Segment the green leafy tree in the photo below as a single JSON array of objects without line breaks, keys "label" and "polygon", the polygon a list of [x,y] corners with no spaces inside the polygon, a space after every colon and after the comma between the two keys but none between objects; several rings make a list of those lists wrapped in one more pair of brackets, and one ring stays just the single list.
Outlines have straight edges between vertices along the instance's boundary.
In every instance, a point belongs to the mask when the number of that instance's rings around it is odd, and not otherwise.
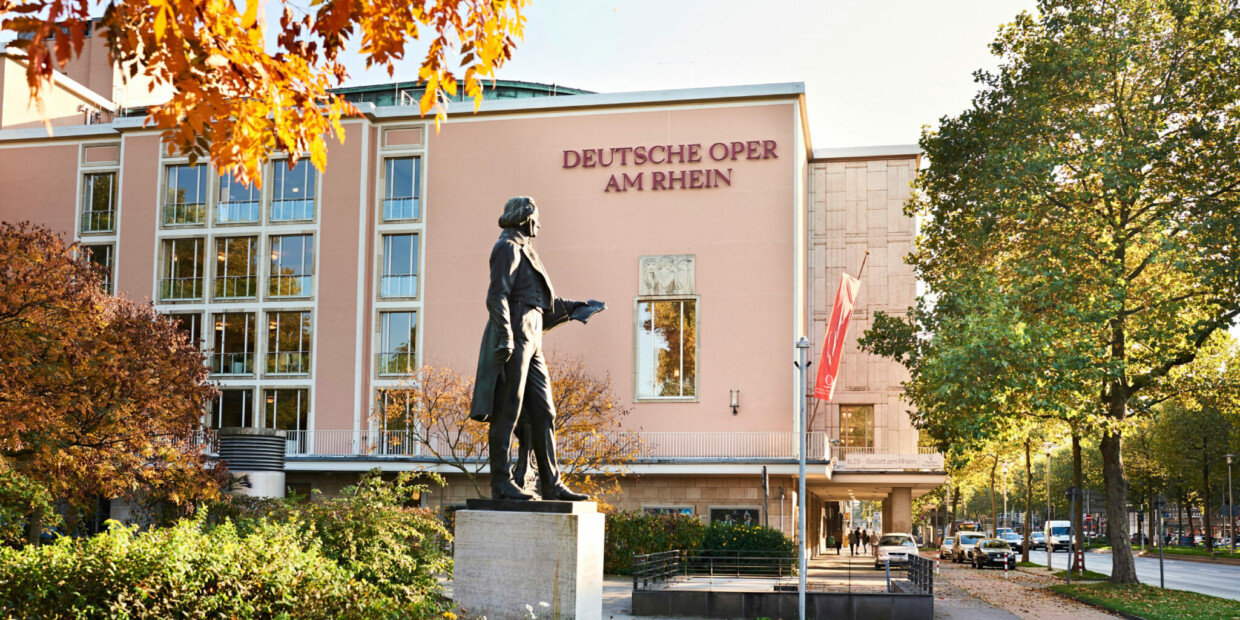
[{"label": "green leafy tree", "polygon": [[1240,13],[1231,1],[1095,0],[1042,0],[1036,15],[1025,13],[1003,29],[991,48],[1001,61],[997,70],[976,73],[983,88],[969,109],[923,135],[921,144],[933,165],[920,177],[908,212],[924,219],[923,235],[910,261],[932,291],[978,296],[997,285],[1001,298],[1013,302],[1018,323],[1003,323],[1001,312],[971,314],[980,333],[1022,327],[1035,335],[1025,348],[1046,388],[1087,395],[1084,413],[1100,433],[1114,583],[1137,583],[1126,522],[1127,482],[1122,455],[1122,436],[1131,416],[1147,415],[1150,401],[1164,397],[1170,371],[1193,360],[1209,337],[1240,315],[1240,195],[1240,130],[1235,103],[1239,99]]}]

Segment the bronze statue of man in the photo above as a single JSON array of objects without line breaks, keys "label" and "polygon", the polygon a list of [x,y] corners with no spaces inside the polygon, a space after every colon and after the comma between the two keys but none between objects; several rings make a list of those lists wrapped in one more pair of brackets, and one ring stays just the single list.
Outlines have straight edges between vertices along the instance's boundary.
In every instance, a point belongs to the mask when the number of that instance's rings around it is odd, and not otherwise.
[{"label": "bronze statue of man", "polygon": [[486,297],[489,319],[482,340],[470,417],[480,421],[489,421],[489,445],[492,497],[498,499],[531,500],[535,496],[514,482],[509,460],[512,438],[520,423],[530,445],[521,449],[532,448],[538,471],[540,496],[546,500],[582,501],[590,498],[567,488],[561,480],[557,463],[554,425],[556,413],[552,399],[550,379],[542,349],[542,334],[570,319],[586,322],[592,314],[606,307],[599,301],[580,302],[558,298],[532,243],[540,228],[538,209],[532,198],[522,196],[509,199],[499,220],[502,231],[490,255],[490,284]]}]

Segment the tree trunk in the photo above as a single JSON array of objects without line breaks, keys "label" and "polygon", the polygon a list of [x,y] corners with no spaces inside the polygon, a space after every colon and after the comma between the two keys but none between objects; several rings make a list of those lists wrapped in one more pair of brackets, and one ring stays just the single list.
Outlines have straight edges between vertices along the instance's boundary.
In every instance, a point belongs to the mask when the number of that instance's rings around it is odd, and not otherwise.
[{"label": "tree trunk", "polygon": [[1204,490],[1202,504],[1203,538],[1207,552],[1212,551],[1213,547],[1212,538],[1212,527],[1209,506],[1210,493],[1209,470],[1208,447],[1208,436],[1203,435],[1202,440],[1202,468],[1203,490]]},{"label": "tree trunk", "polygon": [[1175,543],[1176,542],[1177,547],[1180,543],[1180,539],[1183,535],[1184,531],[1184,495],[1181,493],[1180,497],[1177,497],[1177,510],[1178,530]]},{"label": "tree trunk", "polygon": [[959,500],[959,485],[954,485],[951,489],[952,496],[951,509],[951,515],[950,513],[952,531],[953,535],[956,531],[955,524],[957,520],[957,511]]},{"label": "tree trunk", "polygon": [[41,545],[41,534],[44,514],[42,509],[36,509],[28,515],[29,520],[27,532],[27,543],[28,545],[37,547]]},{"label": "tree trunk", "polygon": [[[1077,493],[1081,493],[1083,486],[1082,461],[1080,438],[1079,434],[1074,431],[1072,437],[1073,479],[1073,485]],[[1084,503],[1079,496],[1072,512],[1073,532],[1078,548],[1084,542],[1083,529],[1084,523],[1083,519]],[[1084,563],[1084,553],[1074,554],[1070,562],[1071,570],[1084,570],[1084,566],[1078,566],[1077,557]]]},{"label": "tree trunk", "polygon": [[[1135,572],[1135,566],[1128,529],[1126,508],[1127,496],[1127,481],[1124,473],[1121,453],[1122,441],[1120,433],[1116,431],[1108,431],[1102,436],[1101,447],[1106,497],[1106,510],[1109,523],[1108,536],[1112,549],[1112,573],[1110,582],[1120,584],[1135,584],[1139,582]],[[1122,413],[1123,403],[1120,399],[1112,397],[1112,410],[1118,401]]]},{"label": "tree trunk", "polygon": [[992,535],[997,535],[998,525],[995,498],[995,488],[998,459],[997,455],[994,455],[993,458],[989,489],[990,495],[991,514],[992,524]]},{"label": "tree trunk", "polygon": [[1030,546],[1030,540],[1032,529],[1032,496],[1033,478],[1031,460],[1031,440],[1026,439],[1025,444],[1026,490],[1026,499],[1025,524],[1023,534],[1022,562],[1029,562]]}]

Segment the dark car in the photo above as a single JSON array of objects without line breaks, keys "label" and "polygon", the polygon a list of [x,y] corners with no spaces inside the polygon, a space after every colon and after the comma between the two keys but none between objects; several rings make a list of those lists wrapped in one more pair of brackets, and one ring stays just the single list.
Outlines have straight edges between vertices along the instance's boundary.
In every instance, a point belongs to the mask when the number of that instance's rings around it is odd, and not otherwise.
[{"label": "dark car", "polygon": [[996,538],[987,538],[978,541],[972,555],[972,565],[976,568],[980,569],[990,566],[1000,566],[1015,570],[1016,555],[1007,541]]},{"label": "dark car", "polygon": [[960,532],[955,537],[955,543],[953,551],[953,561],[957,563],[964,563],[971,562],[973,558],[974,548],[977,542],[985,538],[984,534],[980,532]]},{"label": "dark car", "polygon": [[1006,541],[1014,552],[1020,550],[1023,545],[1023,537],[1013,532],[1006,532],[998,537]]},{"label": "dark car", "polygon": [[1030,534],[1030,550],[1042,549],[1046,551],[1045,535],[1041,532],[1034,532]]}]

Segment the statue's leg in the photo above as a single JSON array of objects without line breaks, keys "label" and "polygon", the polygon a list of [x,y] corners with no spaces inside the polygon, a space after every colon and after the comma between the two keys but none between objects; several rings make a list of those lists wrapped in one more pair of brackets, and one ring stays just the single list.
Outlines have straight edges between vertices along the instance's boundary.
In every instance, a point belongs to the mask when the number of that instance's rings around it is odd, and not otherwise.
[{"label": "statue's leg", "polygon": [[[522,317],[523,329],[515,331],[513,355],[505,366],[504,380],[497,385],[497,397],[488,435],[492,497],[498,499],[533,499],[533,495],[523,490],[513,481],[510,460],[511,440],[520,420],[531,359],[536,351],[536,342],[531,342],[524,324],[529,320]],[[525,315],[531,314],[527,309]]]},{"label": "statue's leg", "polygon": [[531,471],[532,439],[528,422],[523,416],[518,422],[515,435],[518,442],[518,457],[512,469],[513,482],[522,489],[529,490],[529,479]]},{"label": "statue's leg", "polygon": [[541,350],[536,350],[529,366],[528,377],[525,390],[523,415],[529,416],[526,422],[529,428],[538,469],[540,494],[546,500],[583,501],[589,499],[587,495],[576,493],[568,489],[561,480],[557,460],[554,430],[555,412],[547,369]]}]

